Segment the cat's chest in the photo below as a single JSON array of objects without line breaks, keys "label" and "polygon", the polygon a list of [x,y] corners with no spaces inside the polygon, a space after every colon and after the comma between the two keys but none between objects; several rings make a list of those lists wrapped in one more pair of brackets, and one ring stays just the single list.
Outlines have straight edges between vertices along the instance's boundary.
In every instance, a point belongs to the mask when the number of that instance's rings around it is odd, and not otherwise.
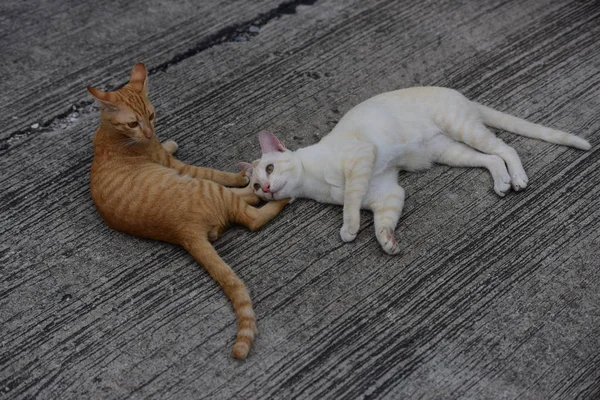
[{"label": "cat's chest", "polygon": [[305,180],[303,187],[304,189],[301,197],[305,197],[310,198],[319,202],[334,204],[343,204],[344,192],[343,183],[343,174],[342,176],[342,180],[333,182],[330,180],[329,182],[322,177],[309,179]]},{"label": "cat's chest", "polygon": [[305,192],[305,197],[311,198],[317,201],[326,203],[337,204],[343,204],[344,191],[343,187],[338,187],[330,184],[324,181],[317,181],[313,180],[308,186],[307,190]]}]

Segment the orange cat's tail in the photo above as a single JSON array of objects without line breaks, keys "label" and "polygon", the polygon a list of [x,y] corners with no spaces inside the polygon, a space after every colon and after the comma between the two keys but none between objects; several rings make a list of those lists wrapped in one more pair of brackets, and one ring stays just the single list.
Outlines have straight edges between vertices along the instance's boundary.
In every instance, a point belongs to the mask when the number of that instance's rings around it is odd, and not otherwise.
[{"label": "orange cat's tail", "polygon": [[211,244],[207,239],[199,239],[192,242],[183,244],[185,248],[194,258],[198,262],[203,266],[215,281],[220,285],[231,302],[235,313],[236,313],[238,325],[237,336],[232,352],[234,358],[242,360],[246,358],[248,354],[256,333],[257,333],[255,316],[249,294],[243,282],[239,279],[235,273],[220,257]]}]

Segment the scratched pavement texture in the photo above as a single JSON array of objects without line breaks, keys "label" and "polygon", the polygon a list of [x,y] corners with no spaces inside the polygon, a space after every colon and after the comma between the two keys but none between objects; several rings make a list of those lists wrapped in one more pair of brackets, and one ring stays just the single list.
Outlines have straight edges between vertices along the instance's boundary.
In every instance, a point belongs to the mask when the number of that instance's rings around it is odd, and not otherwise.
[{"label": "scratched pavement texture", "polygon": [[[599,1],[530,0],[438,1],[346,0],[158,1],[3,0],[0,5],[0,368],[0,398],[11,399],[551,399],[592,399],[600,397],[600,32]],[[234,226],[215,246],[250,288],[260,332],[249,358],[242,363],[230,357],[236,320],[222,291],[182,248],[116,233],[98,217],[89,194],[88,177],[98,113],[85,89],[88,84],[112,90],[126,82],[133,63],[143,60],[150,71],[150,96],[157,108],[157,135],[177,140],[181,147],[177,157],[190,163],[235,171],[235,162],[259,157],[256,133],[263,128],[277,132],[292,149],[318,142],[350,107],[380,92],[417,85],[437,85],[455,88],[474,100],[530,120],[578,134],[593,143],[588,153],[502,132],[498,135],[517,149],[531,180],[525,192],[496,197],[488,171],[437,166],[429,171],[398,176],[407,193],[406,208],[396,233],[404,250],[396,257],[384,255],[374,237],[371,214],[363,212],[361,230],[354,243],[343,244],[339,237],[342,208],[299,199],[258,234]]]}]

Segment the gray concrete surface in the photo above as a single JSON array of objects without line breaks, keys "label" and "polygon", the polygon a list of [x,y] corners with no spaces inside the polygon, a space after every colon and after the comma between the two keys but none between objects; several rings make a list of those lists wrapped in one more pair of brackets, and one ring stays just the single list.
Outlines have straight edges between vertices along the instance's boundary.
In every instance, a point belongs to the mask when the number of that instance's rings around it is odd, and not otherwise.
[{"label": "gray concrete surface", "polygon": [[[226,399],[358,398],[399,399],[592,399],[600,397],[600,248],[599,217],[600,3],[593,1],[519,0],[397,2],[389,0],[252,1],[168,2],[153,0],[106,3],[55,0],[26,2],[7,0],[0,4],[0,288],[0,398],[13,399]],[[531,180],[526,192],[497,198],[486,171],[443,167],[399,177],[409,196],[397,233],[404,251],[396,258],[382,254],[372,232],[372,217],[366,212],[357,241],[343,245],[338,236],[342,208],[298,200],[260,234],[233,227],[215,246],[250,287],[261,332],[249,358],[241,363],[229,357],[235,330],[234,314],[222,292],[184,250],[167,244],[139,239],[112,231],[99,218],[88,194],[88,172],[92,156],[91,139],[99,118],[84,88],[90,84],[112,89],[125,82],[132,64],[143,60],[151,70],[150,95],[158,110],[158,136],[180,142],[179,157],[187,162],[233,170],[235,162],[259,156],[255,133],[262,128],[279,132],[291,149],[316,142],[353,105],[379,92],[420,84],[454,87],[473,99],[540,123],[577,133],[593,143],[589,153],[501,133],[501,137],[518,149]]]}]

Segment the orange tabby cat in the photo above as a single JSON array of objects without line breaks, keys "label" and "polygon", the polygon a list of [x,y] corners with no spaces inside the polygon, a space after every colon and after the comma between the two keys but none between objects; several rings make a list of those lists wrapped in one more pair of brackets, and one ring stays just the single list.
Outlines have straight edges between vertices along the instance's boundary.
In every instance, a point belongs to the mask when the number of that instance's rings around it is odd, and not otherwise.
[{"label": "orange tabby cat", "polygon": [[177,144],[170,139],[161,145],[154,134],[155,112],[147,97],[147,73],[144,64],[138,63],[133,67],[130,83],[115,92],[104,92],[92,87],[87,88],[100,103],[100,126],[94,135],[94,158],[91,169],[91,195],[101,217],[114,229],[136,235],[182,245],[208,272],[221,286],[231,301],[238,320],[237,338],[233,348],[233,356],[238,359],[246,358],[256,332],[256,322],[249,294],[244,284],[220,257],[209,242],[218,238],[229,223],[238,223],[256,231],[277,215],[289,200],[271,202],[260,208],[251,207],[247,203],[256,204],[260,201],[249,187],[242,189],[229,189],[223,186],[244,186],[248,183],[245,171],[237,174],[187,165],[170,155],[177,149]]}]

